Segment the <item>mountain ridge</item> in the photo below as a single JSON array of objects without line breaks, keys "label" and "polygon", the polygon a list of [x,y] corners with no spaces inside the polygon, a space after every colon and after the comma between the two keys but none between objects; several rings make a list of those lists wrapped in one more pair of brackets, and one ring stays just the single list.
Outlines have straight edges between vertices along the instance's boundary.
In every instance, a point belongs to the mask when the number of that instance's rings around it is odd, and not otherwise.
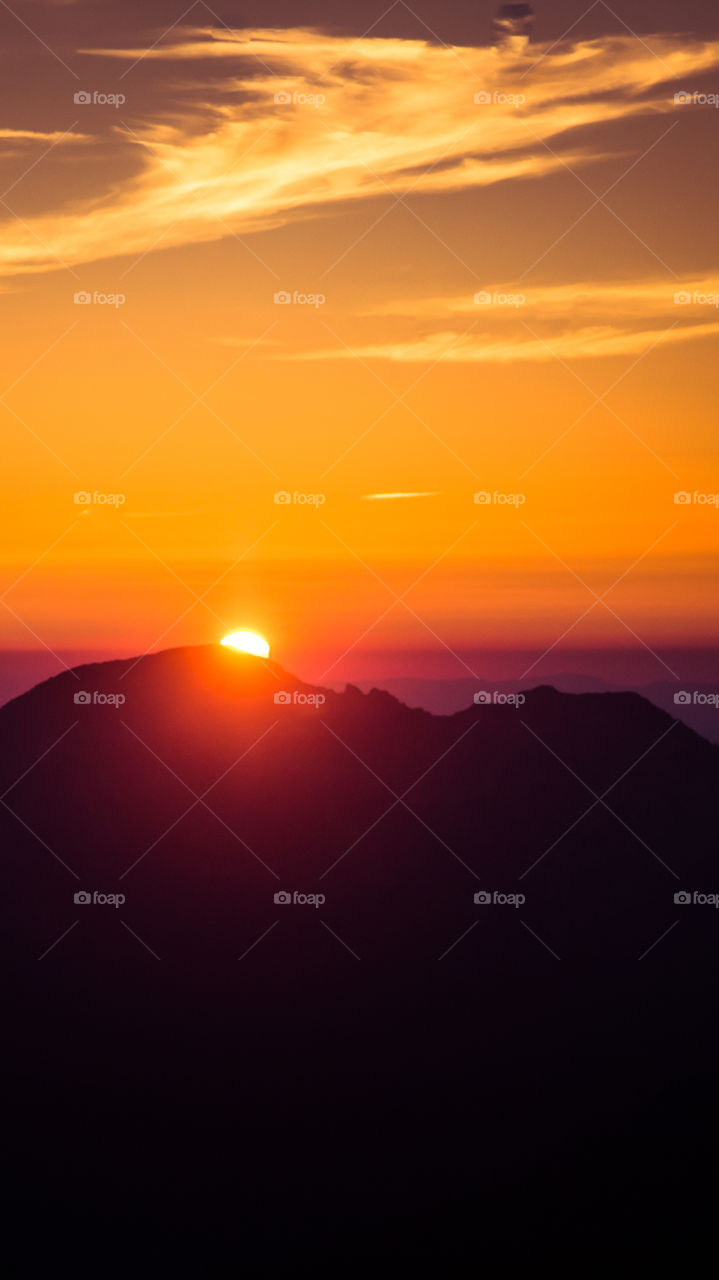
[{"label": "mountain ridge", "polygon": [[[2,1023],[14,1048],[6,1152],[18,1182],[11,1205],[27,1232],[40,1214],[53,1241],[89,1216],[101,1240],[120,1229],[129,1187],[162,1238],[178,1231],[177,1204],[189,1180],[193,1255],[201,1264],[228,1232],[260,1260],[295,1262],[298,1240],[315,1251],[330,1217],[344,1271],[348,1239],[397,1259],[473,1257],[480,1237],[484,1256],[535,1258],[538,1240],[554,1255],[567,1241],[595,1251],[596,1205],[610,1204],[614,1240],[627,1237],[643,1259],[658,1210],[682,1231],[707,1201],[710,1183],[685,1173],[699,1125],[710,1168],[717,1134],[710,1102],[719,1061],[712,1012],[719,994],[716,910],[675,902],[676,892],[718,889],[714,832],[719,750],[635,693],[571,695],[538,688],[523,705],[472,705],[448,717],[406,707],[386,692],[327,691],[325,704],[276,704],[275,692],[315,691],[282,671],[217,646],[85,666],[53,678],[0,709],[0,956],[6,976]],[[62,1175],[24,1199],[45,1149],[63,1152]],[[76,705],[75,692],[125,692],[124,704]],[[92,1176],[100,1158],[111,1171],[100,1183]]]}]

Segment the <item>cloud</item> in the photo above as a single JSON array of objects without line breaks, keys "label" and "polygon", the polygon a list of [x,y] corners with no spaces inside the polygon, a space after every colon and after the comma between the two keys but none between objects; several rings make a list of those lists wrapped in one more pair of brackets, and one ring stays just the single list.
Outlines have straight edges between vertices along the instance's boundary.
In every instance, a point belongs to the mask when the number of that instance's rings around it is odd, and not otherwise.
[{"label": "cloud", "polygon": [[380,493],[366,494],[362,495],[362,500],[369,501],[388,501],[401,500],[441,496],[441,491],[426,491],[424,492],[400,492]]},{"label": "cloud", "polygon": [[719,334],[719,319],[706,324],[678,327],[664,332],[655,330],[624,330],[607,325],[584,328],[544,339],[540,337],[508,337],[503,339],[487,333],[458,335],[450,331],[431,333],[420,339],[356,346],[350,350],[346,346],[299,353],[286,358],[301,360],[345,360],[355,358],[381,360],[403,363],[482,363],[547,362],[557,358],[563,360],[607,357],[641,353],[660,339],[664,342],[677,343]]},{"label": "cloud", "polygon": [[41,142],[58,143],[65,142],[69,143],[89,140],[89,136],[73,132],[65,131],[44,132],[40,131],[0,128],[0,139],[5,141],[21,143],[41,141]]},{"label": "cloud", "polygon": [[415,330],[431,324],[427,332],[415,332],[404,338],[294,352],[284,358],[306,360],[378,359],[402,363],[432,363],[443,360],[453,363],[542,363],[557,358],[564,360],[638,354],[657,342],[681,343],[719,333],[719,277],[706,276],[679,284],[665,280],[589,282],[533,287],[519,282],[490,285],[478,293],[446,298],[418,298],[388,302],[362,312],[364,316],[408,319]]},{"label": "cloud", "polygon": [[452,316],[492,316],[493,320],[540,315],[546,319],[565,322],[571,317],[616,317],[619,308],[623,315],[672,321],[680,317],[679,307],[703,307],[710,313],[719,309],[719,275],[709,275],[679,282],[664,277],[635,280],[605,281],[583,281],[552,285],[519,281],[488,283],[478,292],[448,297],[424,297],[393,300],[363,310],[360,314],[369,317],[412,317],[435,320]]},{"label": "cloud", "polygon": [[[579,169],[600,158],[597,148],[566,142],[568,132],[678,110],[665,81],[672,75],[686,79],[719,64],[719,44],[692,42],[672,36],[652,37],[652,49],[628,35],[555,48],[521,81],[521,66],[505,61],[492,48],[441,47],[416,40],[353,38],[307,30],[236,32],[177,30],[152,49],[89,49],[98,62],[125,60],[154,60],[153,101],[143,80],[130,125],[120,109],[110,132],[97,137],[98,146],[108,146],[106,187],[64,204],[63,209],[4,223],[0,249],[0,274],[22,274],[118,256],[139,256],[154,245],[164,248],[247,234],[327,212],[345,203],[395,194],[463,191],[499,182],[541,177],[567,162]],[[128,170],[128,151],[138,162],[134,175],[119,182],[115,174]],[[615,155],[621,143],[615,132],[606,146]],[[130,75],[118,79],[132,98]],[[538,139],[550,141],[554,155]]]}]

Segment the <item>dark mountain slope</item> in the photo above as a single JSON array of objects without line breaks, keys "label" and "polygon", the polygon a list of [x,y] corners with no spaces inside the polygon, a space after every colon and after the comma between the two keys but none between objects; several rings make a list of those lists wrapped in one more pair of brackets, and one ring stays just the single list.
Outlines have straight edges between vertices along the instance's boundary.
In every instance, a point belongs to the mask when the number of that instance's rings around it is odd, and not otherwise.
[{"label": "dark mountain slope", "polygon": [[[9,1158],[17,1173],[11,1206],[26,1235],[40,1212],[54,1240],[90,1219],[93,1249],[104,1231],[148,1241],[156,1265],[194,1258],[195,1269],[229,1247],[255,1270],[319,1254],[348,1270],[348,1257],[461,1267],[481,1242],[485,1258],[533,1257],[537,1249],[600,1252],[595,1219],[601,1217],[608,1252],[646,1258],[701,1245],[716,1073],[717,909],[673,902],[677,890],[718,891],[714,817],[718,750],[635,694],[566,695],[538,688],[521,708],[479,705],[445,719],[407,708],[386,693],[330,693],[304,686],[277,667],[213,646],[88,667],[56,678],[0,709],[0,816],[5,1024],[8,1035]],[[60,1152],[64,1171],[37,1184],[40,1152]],[[125,895],[122,904],[74,902],[78,891]],[[278,891],[325,896],[321,904],[274,902]],[[526,901],[474,903],[476,892],[522,895]],[[126,701],[75,703],[79,691]]]}]

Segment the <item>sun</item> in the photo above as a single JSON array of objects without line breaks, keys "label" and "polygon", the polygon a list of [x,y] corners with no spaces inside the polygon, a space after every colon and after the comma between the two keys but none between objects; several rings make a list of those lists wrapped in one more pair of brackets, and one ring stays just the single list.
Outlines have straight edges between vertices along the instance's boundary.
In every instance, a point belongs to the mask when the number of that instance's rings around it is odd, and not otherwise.
[{"label": "sun", "polygon": [[233,648],[239,651],[268,659],[270,650],[267,641],[261,636],[251,631],[239,631],[228,635],[221,640],[221,645]]}]

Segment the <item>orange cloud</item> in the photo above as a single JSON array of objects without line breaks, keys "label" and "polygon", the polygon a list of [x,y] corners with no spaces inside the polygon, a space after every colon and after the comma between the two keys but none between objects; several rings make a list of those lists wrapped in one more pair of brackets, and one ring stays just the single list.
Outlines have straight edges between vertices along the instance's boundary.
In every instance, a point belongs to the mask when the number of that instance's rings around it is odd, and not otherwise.
[{"label": "orange cloud", "polygon": [[[120,110],[105,146],[136,152],[142,166],[134,176],[56,211],[6,223],[0,247],[0,275],[23,274],[119,256],[143,254],[147,249],[205,242],[276,226],[341,204],[393,193],[459,191],[504,181],[539,177],[569,164],[580,168],[601,158],[597,148],[568,148],[562,136],[570,130],[681,110],[666,87],[667,78],[698,74],[719,64],[719,43],[691,43],[674,36],[653,37],[651,50],[630,35],[598,40],[550,51],[524,80],[521,63],[505,61],[494,48],[438,47],[421,41],[358,39],[305,30],[242,33],[190,31],[148,50],[89,50],[98,60],[150,58],[177,67],[192,62],[193,106],[177,88],[176,77],[159,104],[154,102],[146,124],[131,129]],[[615,140],[604,149],[618,154]]]},{"label": "orange cloud", "polygon": [[679,344],[719,333],[719,278],[704,277],[676,284],[665,280],[597,282],[531,287],[521,281],[489,287],[477,293],[447,298],[415,298],[382,304],[361,314],[377,317],[397,317],[420,323],[424,321],[454,326],[389,341],[293,353],[289,358],[306,360],[379,359],[408,363],[445,361],[459,363],[545,362],[554,359],[597,358],[638,353],[660,340]]},{"label": "orange cloud", "polygon": [[[583,329],[545,341],[540,339],[498,340],[489,335],[467,335],[458,337],[453,332],[440,332],[412,341],[362,346],[349,350],[340,347],[314,352],[304,352],[289,358],[301,360],[315,359],[344,360],[359,356],[364,359],[380,359],[406,363],[483,363],[546,362],[558,358],[565,360],[639,354],[658,339],[656,330],[625,332],[607,326]],[[711,324],[691,326],[672,330],[664,334],[664,341],[682,342],[719,333],[719,320]]]}]

